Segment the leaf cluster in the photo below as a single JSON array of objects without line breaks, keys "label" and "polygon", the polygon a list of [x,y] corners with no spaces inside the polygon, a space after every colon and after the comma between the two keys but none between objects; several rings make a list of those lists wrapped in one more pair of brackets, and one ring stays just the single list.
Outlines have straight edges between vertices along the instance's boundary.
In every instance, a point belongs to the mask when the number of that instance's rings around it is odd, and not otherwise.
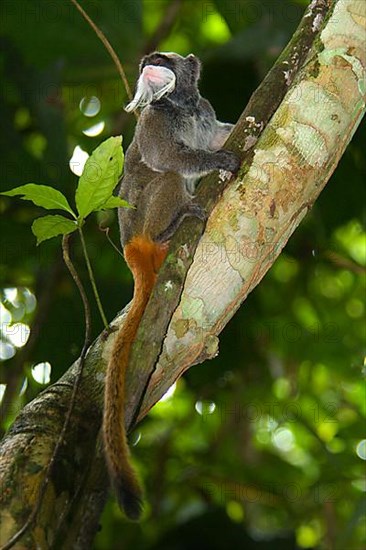
[{"label": "leaf cluster", "polygon": [[62,210],[70,214],[71,218],[57,214],[49,215],[36,219],[32,225],[32,230],[37,239],[37,245],[46,240],[57,236],[70,234],[83,226],[87,216],[93,212],[119,207],[129,207],[128,202],[112,194],[117,184],[123,169],[123,159],[122,140],[121,136],[111,137],[98,146],[87,160],[77,186],[75,196],[76,213],[72,208],[63,193],[49,186],[31,183],[20,186],[0,194],[7,196],[18,196],[22,199],[32,201],[35,205],[40,206],[48,210]]}]

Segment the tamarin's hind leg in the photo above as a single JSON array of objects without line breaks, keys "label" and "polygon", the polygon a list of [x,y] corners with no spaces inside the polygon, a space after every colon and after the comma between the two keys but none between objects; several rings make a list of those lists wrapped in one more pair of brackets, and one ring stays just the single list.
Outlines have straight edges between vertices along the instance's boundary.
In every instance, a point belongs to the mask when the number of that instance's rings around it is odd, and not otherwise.
[{"label": "tamarin's hind leg", "polygon": [[[144,189],[138,207],[138,214],[143,220],[143,234],[149,235],[152,240],[156,242],[159,235],[170,225],[172,221],[183,206],[191,203],[191,199],[186,190],[184,180],[179,174],[169,173],[164,173],[156,176]],[[159,242],[163,242],[160,238]]]},{"label": "tamarin's hind leg", "polygon": [[156,237],[156,241],[164,243],[166,241],[170,240],[177,230],[179,226],[186,217],[196,217],[203,221],[205,221],[207,217],[205,210],[199,205],[194,203],[187,203],[178,211],[167,228],[163,231]]}]

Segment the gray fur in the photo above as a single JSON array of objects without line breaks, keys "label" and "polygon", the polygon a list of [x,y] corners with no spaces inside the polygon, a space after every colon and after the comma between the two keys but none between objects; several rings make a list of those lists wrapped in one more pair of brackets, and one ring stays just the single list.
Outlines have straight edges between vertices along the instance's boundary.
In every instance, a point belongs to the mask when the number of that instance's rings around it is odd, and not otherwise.
[{"label": "gray fur", "polygon": [[[235,153],[221,149],[233,126],[217,121],[214,110],[209,102],[200,96],[197,84],[200,72],[200,61],[191,54],[186,57],[171,53],[167,54],[153,53],[143,58],[140,65],[140,75],[146,65],[164,66],[175,73],[175,87],[161,95],[156,99],[143,108],[136,127],[134,138],[126,153],[124,172],[120,192],[120,196],[137,208],[133,209],[119,208],[121,239],[123,246],[136,235],[144,234],[157,241],[161,235],[168,235],[170,227],[176,226],[187,215],[191,215],[195,210],[192,206],[192,194],[197,179],[214,170],[222,169],[234,173],[239,169],[240,162]],[[136,90],[140,97],[148,97],[148,93],[141,92],[142,86],[140,79]],[[129,106],[140,103],[136,94]]]}]

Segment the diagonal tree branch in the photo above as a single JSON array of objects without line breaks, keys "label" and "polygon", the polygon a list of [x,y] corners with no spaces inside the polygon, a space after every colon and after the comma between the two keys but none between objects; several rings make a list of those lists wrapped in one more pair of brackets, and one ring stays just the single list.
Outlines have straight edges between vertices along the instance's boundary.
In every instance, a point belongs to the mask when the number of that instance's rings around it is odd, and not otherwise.
[{"label": "diagonal tree branch", "polygon": [[[241,304],[269,269],[328,181],[365,112],[365,18],[365,5],[359,1],[343,1],[334,3],[326,22],[306,60],[277,111],[265,128],[250,159],[236,180],[226,188],[222,197],[210,216],[205,232],[196,249],[193,262],[186,279],[180,303],[170,323],[162,353],[147,390],[147,395],[140,411],[141,418],[169,387],[166,382],[176,379],[190,366],[217,355],[219,334]],[[258,120],[254,113],[241,117],[257,126]],[[319,29],[322,17],[317,15],[312,23],[312,29]],[[235,131],[233,138],[234,143],[239,137]]]},{"label": "diagonal tree branch", "polygon": [[[195,255],[197,246],[203,231],[203,224],[200,220],[190,219],[185,221],[175,235],[170,247],[170,254],[159,274],[159,279],[141,323],[133,349],[130,363],[131,381],[131,388],[126,418],[130,427],[140,407],[142,395],[158,360],[169,323],[178,305],[184,285],[185,278]],[[290,42],[262,83],[254,93],[238,122],[228,141],[230,148],[240,154],[243,161],[241,173],[235,182],[231,182],[228,187],[233,188],[244,176],[253,161],[254,147],[258,139],[292,84],[300,68],[306,61],[312,46],[326,15],[330,16],[330,5],[335,6],[332,0],[319,0],[311,3]],[[204,178],[197,194],[197,201],[209,215],[228,183],[225,179],[213,174]],[[181,374],[190,366],[200,361],[192,359],[192,363],[186,365]],[[154,373],[159,376],[161,363]],[[142,381],[146,382],[143,389]],[[215,293],[212,298],[216,300]]]}]

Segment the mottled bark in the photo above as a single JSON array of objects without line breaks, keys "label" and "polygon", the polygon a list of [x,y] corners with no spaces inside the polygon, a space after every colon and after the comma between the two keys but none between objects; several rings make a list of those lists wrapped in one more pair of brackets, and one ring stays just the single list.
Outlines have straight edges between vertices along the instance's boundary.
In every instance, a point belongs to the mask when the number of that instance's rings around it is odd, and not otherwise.
[{"label": "mottled bark", "polygon": [[[253,288],[258,284],[275,260],[328,181],[360,122],[365,112],[365,26],[366,4],[360,0],[341,0],[333,5],[329,19],[315,41],[312,49],[281,104],[256,143],[237,178],[228,185],[209,218],[204,234],[195,250],[193,263],[188,272],[179,305],[169,323],[169,330],[139,413],[140,419],[169,387],[190,366],[216,355],[218,348],[218,335]],[[253,106],[253,111],[246,109],[244,118],[254,129],[263,124]],[[161,303],[169,295],[175,279],[164,272],[166,287],[159,287]],[[231,140],[244,150],[249,138],[242,139],[245,128],[238,126]],[[322,29],[321,16],[316,16],[312,24],[313,29]],[[139,341],[140,354],[133,357],[136,363],[142,361],[144,344]],[[179,251],[184,258],[189,247],[180,246]]]}]

